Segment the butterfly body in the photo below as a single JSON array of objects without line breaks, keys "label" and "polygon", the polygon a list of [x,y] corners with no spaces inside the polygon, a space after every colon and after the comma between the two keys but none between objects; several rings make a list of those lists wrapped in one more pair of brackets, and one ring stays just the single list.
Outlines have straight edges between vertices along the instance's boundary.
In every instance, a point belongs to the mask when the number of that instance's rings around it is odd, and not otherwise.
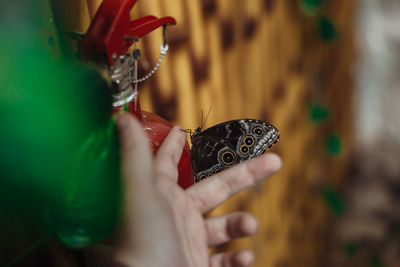
[{"label": "butterfly body", "polygon": [[233,166],[236,164],[260,155],[277,142],[279,138],[279,132],[275,127],[268,123],[263,121],[250,119],[239,119],[225,122],[214,126],[202,131],[198,127],[191,136],[192,145],[191,154],[192,165],[195,175],[195,182],[202,180],[213,174]]}]

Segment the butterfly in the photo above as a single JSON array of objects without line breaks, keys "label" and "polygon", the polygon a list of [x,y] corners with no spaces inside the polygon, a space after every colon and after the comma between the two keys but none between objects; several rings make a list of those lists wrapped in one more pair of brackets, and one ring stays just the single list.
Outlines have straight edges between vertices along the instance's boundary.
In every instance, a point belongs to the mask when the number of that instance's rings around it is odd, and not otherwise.
[{"label": "butterfly", "polygon": [[193,169],[196,183],[212,175],[235,165],[246,160],[256,157],[262,154],[268,149],[278,142],[280,135],[278,129],[267,122],[259,120],[249,119],[242,119],[224,122],[209,128],[201,132],[201,127],[197,128],[191,135],[192,146],[190,152]]}]

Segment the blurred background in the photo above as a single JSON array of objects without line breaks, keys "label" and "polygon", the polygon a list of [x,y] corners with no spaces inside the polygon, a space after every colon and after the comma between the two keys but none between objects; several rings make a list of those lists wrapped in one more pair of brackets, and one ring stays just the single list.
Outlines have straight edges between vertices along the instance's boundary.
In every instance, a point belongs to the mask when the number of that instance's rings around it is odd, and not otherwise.
[{"label": "blurred background", "polygon": [[[168,41],[170,49],[156,74],[139,87],[142,109],[153,112],[174,123],[188,129],[195,129],[203,123],[202,112],[207,113],[211,109],[205,128],[227,120],[243,118],[267,120],[281,131],[281,139],[272,151],[280,155],[283,161],[283,169],[267,181],[238,195],[216,210],[211,215],[237,210],[253,212],[260,222],[259,232],[253,237],[239,240],[217,248],[216,252],[250,247],[256,254],[255,267],[331,266],[400,266],[400,139],[400,53],[400,2],[396,0],[189,0],[140,0],[131,13],[133,18],[149,15],[176,17],[178,25],[168,28]],[[39,42],[56,58],[76,56],[76,41],[66,36],[67,31],[86,32],[101,0],[64,0],[52,1],[40,0],[35,4],[43,21],[37,34]],[[156,64],[162,39],[161,29],[147,36],[141,41],[142,55],[140,62],[140,73],[145,74]],[[55,262],[64,262],[56,266],[79,266],[79,257],[59,245],[58,249],[51,247]],[[29,11],[26,6],[9,12]],[[41,261],[28,255],[32,263]],[[21,247],[29,245],[28,239]],[[1,260],[12,258],[8,255]]]}]

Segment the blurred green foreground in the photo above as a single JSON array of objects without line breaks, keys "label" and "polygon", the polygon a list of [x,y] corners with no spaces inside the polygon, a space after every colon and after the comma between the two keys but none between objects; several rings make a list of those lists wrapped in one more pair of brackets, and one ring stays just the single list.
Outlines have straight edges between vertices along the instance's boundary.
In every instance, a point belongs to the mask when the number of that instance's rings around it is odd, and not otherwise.
[{"label": "blurred green foreground", "polygon": [[[2,232],[12,233],[19,230],[11,218],[15,218],[25,226],[34,225],[40,236],[57,234],[64,243],[72,247],[84,247],[105,237],[114,228],[118,214],[120,191],[118,168],[118,144],[113,122],[110,118],[110,101],[106,82],[93,68],[77,61],[63,59],[57,50],[58,46],[57,30],[50,18],[51,13],[49,5],[44,5],[45,1],[0,1],[0,180],[0,215]],[[0,251],[4,252],[12,240],[1,238]]]}]

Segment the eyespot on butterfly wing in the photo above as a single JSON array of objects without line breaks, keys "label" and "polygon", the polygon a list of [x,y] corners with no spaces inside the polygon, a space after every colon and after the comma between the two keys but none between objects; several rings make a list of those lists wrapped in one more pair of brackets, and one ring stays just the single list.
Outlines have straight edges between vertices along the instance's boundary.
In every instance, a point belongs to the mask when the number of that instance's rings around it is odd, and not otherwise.
[{"label": "eyespot on butterfly wing", "polygon": [[191,156],[191,160],[196,183],[214,174],[231,167],[237,164],[256,157],[262,154],[278,142],[280,135],[278,130],[274,126],[267,122],[253,119],[241,119],[224,122],[202,131],[198,127],[191,136],[192,146],[190,152]]}]

